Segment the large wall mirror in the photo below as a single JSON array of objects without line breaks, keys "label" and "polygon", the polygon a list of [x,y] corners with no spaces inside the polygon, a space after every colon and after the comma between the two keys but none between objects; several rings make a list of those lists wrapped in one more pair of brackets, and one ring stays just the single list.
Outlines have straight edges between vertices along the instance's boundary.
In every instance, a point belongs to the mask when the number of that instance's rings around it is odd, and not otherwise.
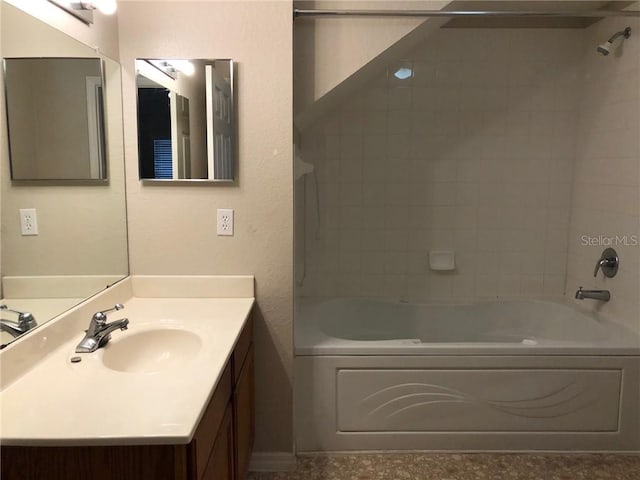
[{"label": "large wall mirror", "polygon": [[[5,97],[0,104],[0,163],[1,232],[0,239],[1,308],[0,348],[80,302],[128,275],[122,115],[121,73],[118,63],[13,6],[1,2],[1,53],[7,64],[8,85],[0,85],[0,91],[7,87],[9,105],[20,96],[11,80],[14,73],[25,78],[24,88],[31,91],[36,115],[25,106],[16,111],[8,111],[12,153],[20,149],[25,169],[15,181],[11,176]],[[62,125],[66,128],[58,139],[52,131],[38,131],[37,120]],[[26,210],[31,228],[24,232],[21,220]],[[17,147],[14,141],[19,138],[33,144]],[[45,170],[58,173],[46,177],[41,163],[49,163]],[[76,132],[83,138],[72,145],[71,138]],[[69,76],[70,70],[80,70],[78,76]],[[14,173],[21,171],[14,163]]]},{"label": "large wall mirror", "polygon": [[136,76],[138,107],[138,146],[140,179],[147,181],[199,181],[232,182],[235,178],[234,64],[232,60],[176,59],[136,59]]},{"label": "large wall mirror", "polygon": [[104,126],[103,79],[102,60],[97,58],[4,58],[4,74],[11,173],[12,180],[106,180],[106,160]]}]

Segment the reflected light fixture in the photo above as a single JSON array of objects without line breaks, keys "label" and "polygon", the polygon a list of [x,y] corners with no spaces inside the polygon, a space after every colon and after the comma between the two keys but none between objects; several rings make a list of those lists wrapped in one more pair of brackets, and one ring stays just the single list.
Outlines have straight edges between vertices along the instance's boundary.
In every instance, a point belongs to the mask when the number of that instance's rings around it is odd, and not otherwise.
[{"label": "reflected light fixture", "polygon": [[195,72],[195,67],[191,61],[187,60],[171,60],[167,62],[176,70],[188,76],[193,76]]},{"label": "reflected light fixture", "polygon": [[193,76],[195,72],[195,67],[191,61],[182,59],[161,60],[153,59],[146,59],[146,61],[174,80],[178,79],[176,74],[181,73],[188,76]]},{"label": "reflected light fixture", "polygon": [[80,1],[79,3],[81,8],[87,10],[97,10],[106,15],[111,15],[116,12],[117,8],[116,0],[88,0],[86,1]]},{"label": "reflected light fixture", "polygon": [[49,2],[55,5],[88,25],[92,24],[94,20],[93,16],[96,9],[103,14],[108,15],[114,14],[117,9],[117,5],[116,0],[49,0]]}]

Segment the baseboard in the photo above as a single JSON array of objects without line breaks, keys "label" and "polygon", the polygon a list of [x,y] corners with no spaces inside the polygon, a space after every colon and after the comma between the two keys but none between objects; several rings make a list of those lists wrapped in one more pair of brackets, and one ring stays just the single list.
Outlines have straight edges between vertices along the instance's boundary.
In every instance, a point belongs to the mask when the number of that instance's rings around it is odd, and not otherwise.
[{"label": "baseboard", "polygon": [[264,472],[275,472],[294,471],[296,468],[296,456],[291,452],[254,452],[252,455],[249,467],[249,471]]}]

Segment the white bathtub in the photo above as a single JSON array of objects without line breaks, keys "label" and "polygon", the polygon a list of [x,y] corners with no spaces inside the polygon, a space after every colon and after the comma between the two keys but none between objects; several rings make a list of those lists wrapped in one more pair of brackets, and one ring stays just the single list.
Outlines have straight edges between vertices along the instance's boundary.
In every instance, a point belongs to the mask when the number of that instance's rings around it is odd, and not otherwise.
[{"label": "white bathtub", "polygon": [[396,450],[543,450],[634,451],[640,449],[640,344],[637,335],[614,323],[576,309],[572,304],[533,300],[438,304],[417,304],[361,299],[302,300],[297,304],[295,334],[295,422],[297,451]]}]

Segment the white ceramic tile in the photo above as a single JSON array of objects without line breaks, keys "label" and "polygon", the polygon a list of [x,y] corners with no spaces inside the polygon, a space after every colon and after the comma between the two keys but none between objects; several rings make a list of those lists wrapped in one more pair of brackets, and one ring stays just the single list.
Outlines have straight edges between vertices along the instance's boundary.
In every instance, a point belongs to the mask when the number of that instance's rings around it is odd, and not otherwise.
[{"label": "white ceramic tile", "polygon": [[525,296],[538,296],[543,294],[544,290],[543,275],[521,275],[520,280],[521,295]]},{"label": "white ceramic tile", "polygon": [[[332,291],[339,295],[406,296],[437,299],[454,296],[561,295],[565,291],[567,266],[580,265],[581,271],[591,270],[596,248],[583,255],[566,255],[580,243],[578,234],[627,229],[632,221],[638,222],[638,152],[638,60],[621,65],[619,58],[598,59],[585,44],[598,36],[594,30],[442,30],[425,39],[424,43],[400,60],[414,64],[415,75],[410,82],[388,81],[386,71],[355,94],[303,136],[321,182],[322,233],[338,237],[328,242],[308,242],[309,249],[323,249],[322,255],[307,254],[315,270],[331,264],[344,273],[323,273],[325,280],[314,279],[304,294]],[[426,269],[426,253],[433,248],[455,249],[459,268],[454,275],[435,275]],[[619,297],[633,297],[628,288]],[[341,287],[353,280],[354,284],[342,291]],[[619,311],[629,311],[627,302]]]},{"label": "white ceramic tile", "polygon": [[383,229],[384,241],[384,251],[401,252],[407,252],[408,246],[409,237],[411,232],[409,229]]},{"label": "white ceramic tile", "polygon": [[343,135],[361,135],[363,132],[363,120],[364,116],[362,112],[358,111],[347,111],[342,114],[341,118],[340,127],[340,133]]},{"label": "white ceramic tile", "polygon": [[381,274],[374,275],[372,274],[363,274],[361,278],[361,287],[360,291],[362,296],[369,297],[383,297],[385,293],[385,276]]},{"label": "white ceramic tile", "polygon": [[406,274],[408,265],[407,254],[406,252],[384,252],[382,255],[384,259],[384,263],[385,267],[384,271],[388,274]]},{"label": "white ceramic tile", "polygon": [[498,294],[502,296],[514,296],[520,294],[521,290],[521,276],[517,274],[500,274],[498,281]]},{"label": "white ceramic tile", "polygon": [[385,269],[385,258],[378,252],[371,252],[363,251],[361,256],[362,264],[362,273],[367,275],[374,274],[380,274],[384,273]]},{"label": "white ceramic tile", "polygon": [[418,274],[424,274],[428,267],[428,254],[425,252],[409,252],[407,255],[407,266],[406,270],[407,274],[411,275]]},{"label": "white ceramic tile", "polygon": [[476,293],[476,280],[474,275],[468,275],[460,274],[452,277],[451,281],[452,285],[452,296],[459,298],[470,298],[475,297]]},{"label": "white ceramic tile", "polygon": [[367,113],[364,117],[363,122],[363,134],[384,134],[387,129],[387,117],[385,111],[372,111]]},{"label": "white ceramic tile", "polygon": [[362,244],[362,250],[369,252],[379,252],[384,251],[385,247],[385,231],[381,229],[363,229]]},{"label": "white ceramic tile", "polygon": [[401,86],[397,86],[390,89],[388,94],[389,104],[389,110],[398,110],[407,111],[411,110],[412,94],[411,88]]}]

